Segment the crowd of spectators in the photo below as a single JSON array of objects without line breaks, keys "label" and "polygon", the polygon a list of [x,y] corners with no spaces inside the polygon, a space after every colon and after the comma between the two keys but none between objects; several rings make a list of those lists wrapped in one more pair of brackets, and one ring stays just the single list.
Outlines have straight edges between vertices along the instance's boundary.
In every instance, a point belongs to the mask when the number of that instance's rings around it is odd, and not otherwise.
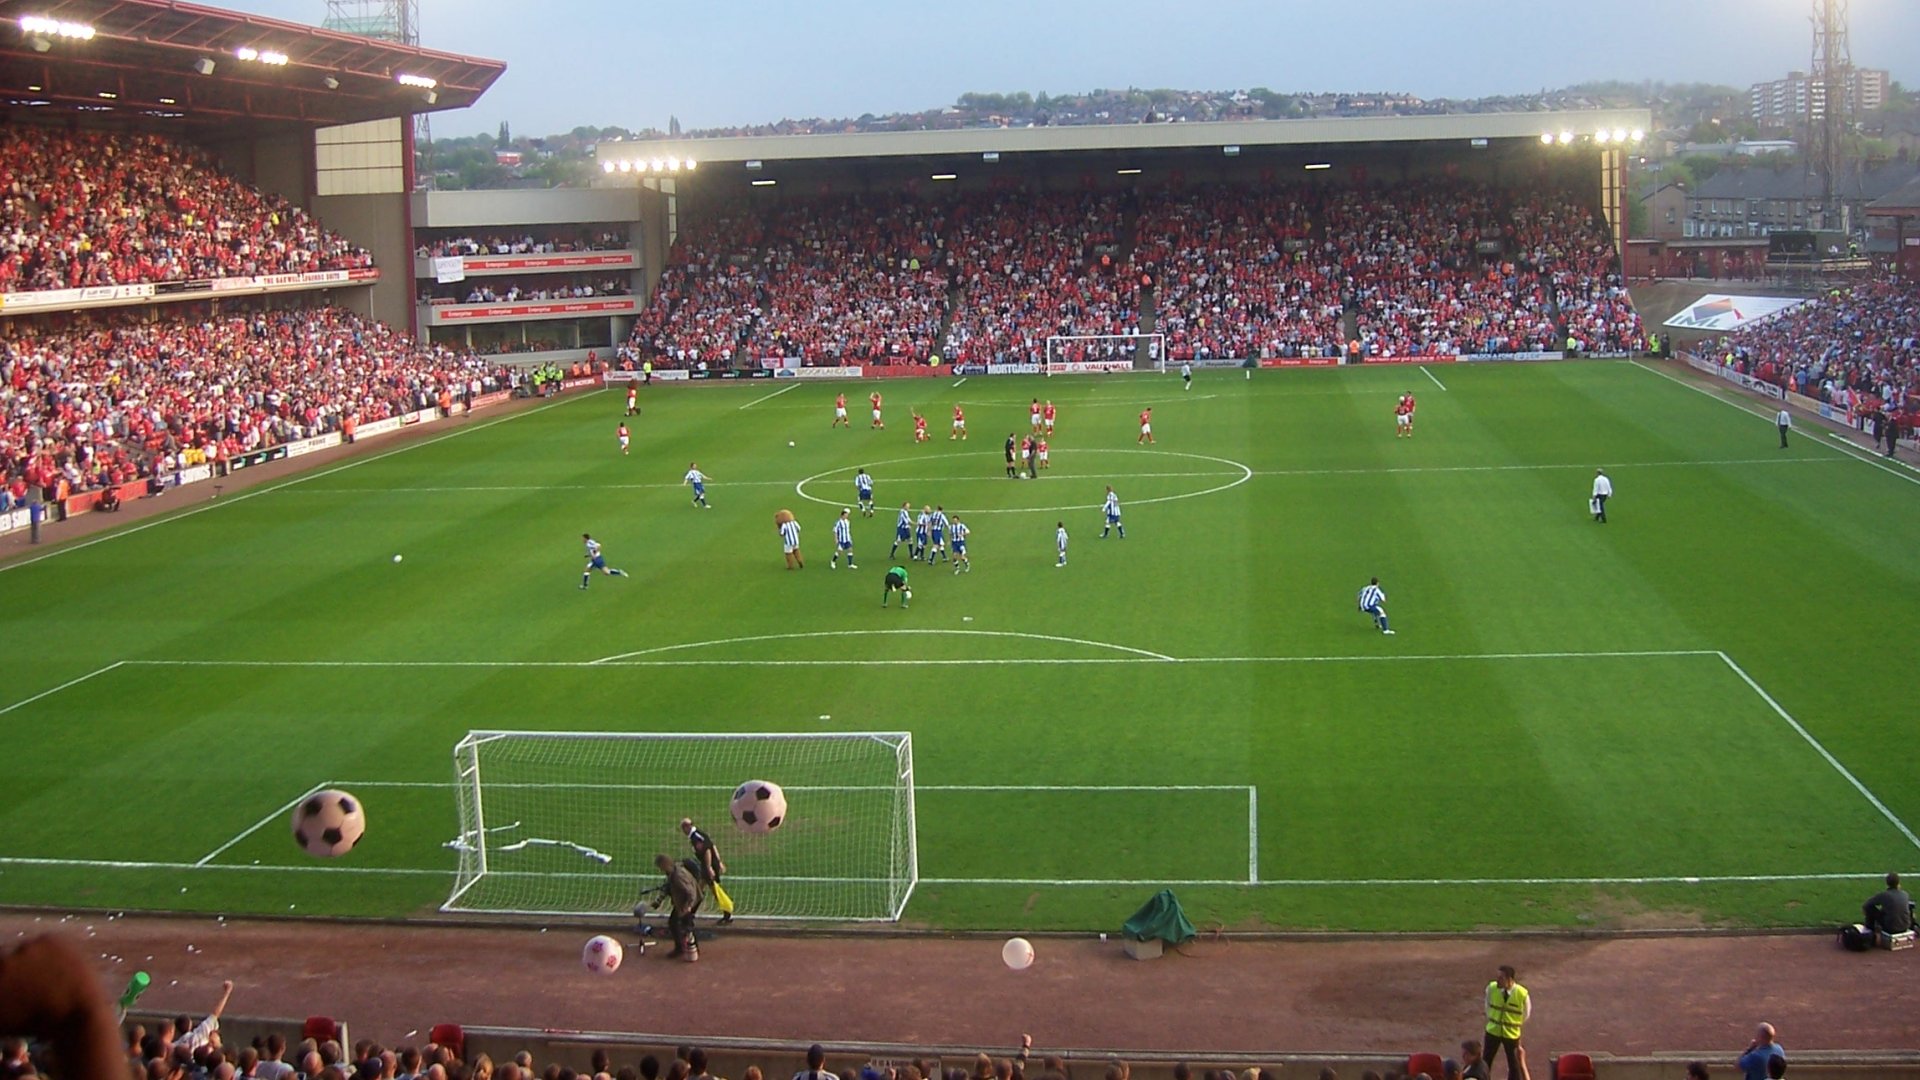
[{"label": "crowd of spectators", "polygon": [[1882,407],[1910,422],[1920,413],[1920,296],[1909,281],[1888,277],[1829,293],[1723,337],[1709,346],[1707,354],[1743,373],[1864,416]]},{"label": "crowd of spectators", "polygon": [[369,253],[326,229],[285,199],[262,193],[222,171],[207,151],[163,136],[67,130],[35,124],[0,125],[0,293],[361,268],[373,265]]},{"label": "crowd of spectators", "polygon": [[497,234],[451,237],[434,239],[416,248],[416,257],[431,257],[561,253],[625,249],[628,245],[626,236],[615,228],[598,229],[537,237],[531,234],[512,236]]},{"label": "crowd of spectators", "polygon": [[1004,191],[964,197],[955,206],[950,256],[960,297],[946,337],[944,357],[958,363],[1033,362],[1046,359],[1047,338],[1055,336],[1133,334],[1141,331],[1138,281],[1119,254],[1123,215],[1120,197],[1113,193]]},{"label": "crowd of spectators", "polygon": [[1270,197],[1241,186],[1222,186],[1198,194],[1170,191],[1149,197],[1140,214],[1134,262],[1144,278],[1155,282],[1156,331],[1165,334],[1171,360],[1258,357],[1338,356],[1340,350],[1342,303],[1337,268],[1316,257],[1310,244],[1314,219],[1325,219],[1323,202],[1308,188]]},{"label": "crowd of spectators", "polygon": [[503,303],[631,295],[630,282],[619,278],[594,278],[584,275],[535,275],[524,277],[471,279],[463,282],[435,286],[422,292],[420,299],[426,303]]},{"label": "crowd of spectators", "polygon": [[1177,186],[1143,194],[1006,190],[963,192],[938,198],[828,195],[793,202],[721,205],[710,219],[683,229],[656,300],[637,322],[627,351],[668,365],[747,364],[766,357],[799,357],[810,364],[924,361],[934,355],[957,364],[1047,360],[1048,338],[1161,333],[1171,361],[1339,355],[1351,347],[1368,357],[1558,352],[1570,341],[1581,352],[1632,350],[1645,344],[1609,235],[1590,208],[1564,193],[1427,178],[1399,183],[1307,184],[1259,190],[1229,183]]},{"label": "crowd of spectators", "polygon": [[442,347],[423,347],[384,325],[335,307],[190,316],[121,312],[68,318],[61,324],[16,324],[0,340],[0,469],[13,501],[35,486],[54,496],[116,485],[258,449],[436,405],[446,392],[457,396],[504,388],[509,374]]}]

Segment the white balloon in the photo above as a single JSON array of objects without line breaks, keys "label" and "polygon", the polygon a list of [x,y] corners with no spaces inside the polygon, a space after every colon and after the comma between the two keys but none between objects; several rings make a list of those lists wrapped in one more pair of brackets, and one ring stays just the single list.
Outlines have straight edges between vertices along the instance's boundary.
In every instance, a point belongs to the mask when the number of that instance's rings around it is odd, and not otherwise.
[{"label": "white balloon", "polygon": [[1023,970],[1031,966],[1035,958],[1035,951],[1031,943],[1025,939],[1016,937],[1008,940],[1002,948],[1002,958],[1007,967],[1014,970]]}]

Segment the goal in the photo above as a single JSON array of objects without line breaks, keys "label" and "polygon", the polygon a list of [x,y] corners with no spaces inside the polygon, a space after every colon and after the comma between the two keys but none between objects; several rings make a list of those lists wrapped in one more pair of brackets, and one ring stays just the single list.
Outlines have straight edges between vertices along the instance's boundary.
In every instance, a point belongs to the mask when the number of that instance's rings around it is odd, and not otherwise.
[{"label": "goal", "polygon": [[[728,871],[723,881],[741,919],[897,921],[918,879],[911,736],[905,732],[718,734],[471,731],[454,748],[459,833],[445,845],[458,853],[457,879],[442,911],[514,915],[629,915],[643,893],[659,885],[655,854],[685,857],[691,852],[678,822],[689,816],[715,839]],[[789,816],[774,833],[755,836],[733,826],[728,803],[736,786],[749,779],[771,780],[785,789]]]},{"label": "goal", "polygon": [[1165,339],[1162,333],[1147,334],[1050,336],[1046,340],[1045,372],[1050,376],[1056,374],[1106,373],[1134,371],[1166,371]]}]

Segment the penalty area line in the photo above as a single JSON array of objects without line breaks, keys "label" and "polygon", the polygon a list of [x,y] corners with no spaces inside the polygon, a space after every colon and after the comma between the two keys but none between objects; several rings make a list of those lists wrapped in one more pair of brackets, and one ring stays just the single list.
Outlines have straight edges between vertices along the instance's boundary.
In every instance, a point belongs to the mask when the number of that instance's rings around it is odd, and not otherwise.
[{"label": "penalty area line", "polygon": [[195,868],[205,867],[216,858],[290,810],[304,800],[325,789],[329,785],[322,783],[314,786],[287,802],[278,809],[266,815],[245,830],[207,854],[193,864]]},{"label": "penalty area line", "polygon": [[128,661],[121,660],[100,668],[0,709],[0,715],[4,715],[78,685],[98,676],[116,670]]},{"label": "penalty area line", "polygon": [[1434,375],[1430,372],[1426,366],[1422,365],[1418,369],[1435,384],[1443,393],[1447,390],[1446,386]]},{"label": "penalty area line", "polygon": [[801,384],[797,379],[794,383],[773,392],[754,399],[738,407],[742,411],[764,401],[770,400],[798,388]]},{"label": "penalty area line", "polygon": [[1830,752],[1770,694],[1725,652],[1720,651],[1718,657],[1849,784],[1859,793],[1916,848],[1920,848],[1920,837]]}]

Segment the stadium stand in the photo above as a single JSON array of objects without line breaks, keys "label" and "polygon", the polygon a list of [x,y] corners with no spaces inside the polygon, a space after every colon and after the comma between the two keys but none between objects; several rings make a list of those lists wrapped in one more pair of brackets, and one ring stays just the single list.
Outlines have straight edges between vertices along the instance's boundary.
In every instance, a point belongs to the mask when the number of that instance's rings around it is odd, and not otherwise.
[{"label": "stadium stand", "polygon": [[418,257],[565,253],[625,249],[628,245],[627,237],[615,230],[605,230],[598,232],[570,232],[537,238],[531,234],[515,236],[488,234],[480,237],[464,236],[442,238],[415,248]]},{"label": "stadium stand", "polygon": [[1862,415],[1884,406],[1911,419],[1920,409],[1920,297],[1909,282],[1889,277],[1833,292],[1719,339],[1708,346],[1705,353],[1745,374]]},{"label": "stadium stand", "polygon": [[[904,196],[828,196],[755,210],[732,204],[683,232],[656,300],[637,322],[629,350],[672,366],[798,356],[810,364],[922,361],[935,353],[955,363],[1039,362],[1051,336],[1163,333],[1172,360],[1337,356],[1349,332],[1372,357],[1558,352],[1570,338],[1583,353],[1637,349],[1644,339],[1607,232],[1590,208],[1563,194],[1427,179],[1400,184],[1253,188],[1225,184],[1170,188],[1135,197],[1116,193],[1001,191],[963,193],[944,203]],[[928,341],[948,300],[952,307],[936,351]],[[952,292],[941,297],[942,269]]]},{"label": "stadium stand", "polygon": [[0,340],[0,464],[22,501],[28,486],[69,494],[124,483],[187,466],[340,429],[350,418],[363,423],[434,405],[442,393],[486,392],[506,387],[511,374],[444,348],[421,348],[406,336],[339,308],[319,307],[194,317],[175,314],[155,322],[129,312],[66,319],[64,325],[24,324]]},{"label": "stadium stand", "polygon": [[329,231],[283,199],[261,193],[223,172],[204,150],[157,135],[69,131],[29,123],[0,127],[0,293],[239,276],[354,269],[373,265],[369,253]]}]

